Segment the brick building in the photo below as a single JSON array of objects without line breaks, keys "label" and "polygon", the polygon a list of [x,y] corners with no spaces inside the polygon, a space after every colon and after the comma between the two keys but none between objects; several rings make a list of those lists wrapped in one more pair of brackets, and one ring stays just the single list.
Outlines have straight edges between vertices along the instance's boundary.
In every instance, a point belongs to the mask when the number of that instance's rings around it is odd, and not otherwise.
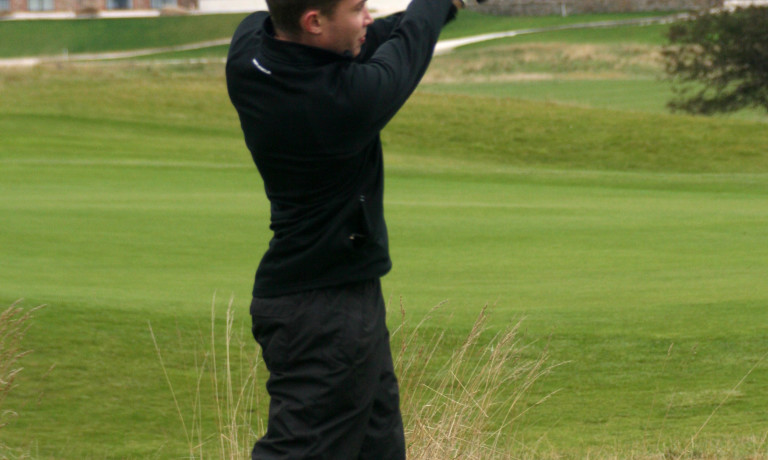
[{"label": "brick building", "polygon": [[0,12],[16,13],[37,12],[61,12],[84,13],[113,10],[158,10],[166,8],[178,8],[195,9],[197,0],[0,0]]}]

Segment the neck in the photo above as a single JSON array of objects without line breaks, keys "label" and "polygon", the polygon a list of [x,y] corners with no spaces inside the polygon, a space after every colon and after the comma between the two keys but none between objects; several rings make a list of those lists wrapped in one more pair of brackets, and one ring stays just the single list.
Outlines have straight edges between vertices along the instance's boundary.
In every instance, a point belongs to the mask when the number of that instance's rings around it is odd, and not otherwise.
[{"label": "neck", "polygon": [[281,41],[297,41],[289,35],[282,31],[275,29],[275,31],[274,38]]},{"label": "neck", "polygon": [[306,37],[303,36],[303,34],[299,34],[287,32],[276,27],[274,27],[274,37],[276,40],[303,44],[307,44]]}]

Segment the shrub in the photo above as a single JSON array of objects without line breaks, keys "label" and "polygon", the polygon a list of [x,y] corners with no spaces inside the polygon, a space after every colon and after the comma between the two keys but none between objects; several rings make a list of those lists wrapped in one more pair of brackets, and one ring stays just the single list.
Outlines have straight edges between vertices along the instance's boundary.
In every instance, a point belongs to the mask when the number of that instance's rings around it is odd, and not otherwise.
[{"label": "shrub", "polygon": [[668,104],[671,109],[703,114],[719,112],[730,112],[749,107],[763,108],[768,112],[768,7],[752,7],[733,10],[700,14],[687,21],[672,25],[668,33],[669,45],[663,51],[666,72],[673,83],[674,99]]}]

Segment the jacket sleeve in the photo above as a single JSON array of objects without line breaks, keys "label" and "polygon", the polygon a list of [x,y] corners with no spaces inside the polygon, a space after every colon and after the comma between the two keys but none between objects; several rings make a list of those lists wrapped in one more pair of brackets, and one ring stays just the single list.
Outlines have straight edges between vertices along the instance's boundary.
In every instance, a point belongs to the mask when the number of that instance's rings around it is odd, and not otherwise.
[{"label": "jacket sleeve", "polygon": [[404,13],[400,12],[383,18],[377,19],[369,26],[366,36],[366,42],[360,55],[356,57],[356,62],[366,62],[375,53],[379,46],[387,40],[392,32],[399,23]]},{"label": "jacket sleeve", "polygon": [[379,45],[368,60],[362,63],[352,63],[346,73],[347,80],[344,85],[350,90],[349,97],[356,104],[359,123],[366,123],[365,129],[381,130],[413,92],[426,71],[443,25],[450,19],[453,7],[452,0],[413,0],[399,19],[386,40]]}]

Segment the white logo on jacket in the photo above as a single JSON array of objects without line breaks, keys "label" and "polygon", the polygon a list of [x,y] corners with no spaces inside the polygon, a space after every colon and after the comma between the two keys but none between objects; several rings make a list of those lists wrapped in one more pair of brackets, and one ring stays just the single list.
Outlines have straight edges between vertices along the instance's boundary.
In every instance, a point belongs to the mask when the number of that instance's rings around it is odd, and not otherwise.
[{"label": "white logo on jacket", "polygon": [[255,57],[252,61],[256,68],[262,72],[268,75],[270,75],[273,73],[272,72],[264,67],[258,62],[256,58]]}]

